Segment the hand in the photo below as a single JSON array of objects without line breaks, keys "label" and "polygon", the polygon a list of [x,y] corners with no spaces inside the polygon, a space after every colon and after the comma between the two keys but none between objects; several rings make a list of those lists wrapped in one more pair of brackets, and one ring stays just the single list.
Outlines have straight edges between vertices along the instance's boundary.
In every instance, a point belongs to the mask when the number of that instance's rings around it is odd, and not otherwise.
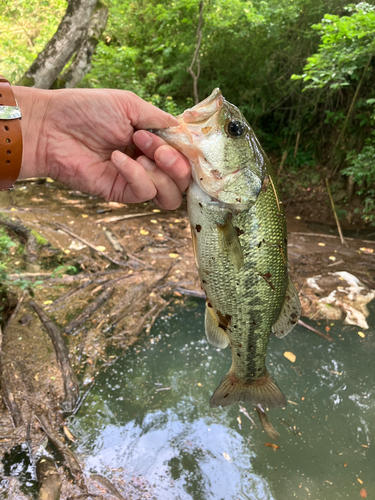
[{"label": "hand", "polygon": [[176,209],[182,201],[181,193],[187,189],[190,179],[190,165],[185,157],[154,134],[140,129],[159,128],[178,125],[175,118],[146,102],[131,92],[117,90],[71,89],[51,91],[21,87],[12,87],[22,113],[22,126],[24,149],[20,178],[35,176],[47,176],[60,181],[72,188],[122,203],[137,203],[152,199],[157,206],[166,209]]}]

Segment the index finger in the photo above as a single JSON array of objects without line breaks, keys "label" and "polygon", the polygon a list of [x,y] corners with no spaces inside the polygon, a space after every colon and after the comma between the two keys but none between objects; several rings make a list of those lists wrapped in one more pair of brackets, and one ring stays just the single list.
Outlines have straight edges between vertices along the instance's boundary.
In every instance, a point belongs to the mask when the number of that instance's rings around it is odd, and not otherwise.
[{"label": "index finger", "polygon": [[191,175],[191,170],[190,163],[184,155],[171,146],[168,145],[163,139],[156,135],[144,130],[136,131],[133,137],[133,141],[140,150],[150,158],[154,160],[160,169],[170,176],[182,192],[186,190],[189,184]]}]

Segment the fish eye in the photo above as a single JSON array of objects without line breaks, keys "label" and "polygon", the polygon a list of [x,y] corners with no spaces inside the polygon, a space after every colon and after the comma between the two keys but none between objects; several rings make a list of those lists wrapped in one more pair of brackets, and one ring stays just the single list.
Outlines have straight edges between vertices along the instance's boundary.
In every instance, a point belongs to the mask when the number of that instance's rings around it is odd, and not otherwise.
[{"label": "fish eye", "polygon": [[240,137],[243,133],[245,129],[245,125],[241,122],[237,120],[233,120],[228,123],[226,129],[227,127],[227,132],[229,136],[236,137]]}]

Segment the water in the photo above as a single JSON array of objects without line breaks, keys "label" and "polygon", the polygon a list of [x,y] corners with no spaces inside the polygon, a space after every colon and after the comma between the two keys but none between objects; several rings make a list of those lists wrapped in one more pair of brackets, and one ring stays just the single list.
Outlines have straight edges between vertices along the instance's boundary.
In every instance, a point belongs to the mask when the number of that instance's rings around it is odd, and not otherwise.
[{"label": "water", "polygon": [[[86,471],[105,475],[116,480],[116,484],[137,484],[140,494],[126,498],[217,500],[237,499],[266,500],[305,499],[326,500],[346,498],[355,499],[367,492],[367,498],[375,498],[374,466],[375,454],[374,440],[375,406],[374,375],[375,329],[366,331],[363,339],[357,334],[358,328],[337,323],[331,326],[331,333],[337,342],[331,343],[298,326],[283,340],[271,338],[267,359],[269,368],[290,402],[286,409],[269,412],[269,417],[281,436],[276,450],[266,445],[272,441],[264,432],[251,408],[246,408],[255,421],[256,428],[236,406],[210,410],[208,399],[230,366],[230,350],[219,351],[206,342],[203,331],[204,301],[197,299],[186,308],[160,318],[155,324],[150,337],[128,352],[105,372],[101,374],[80,411],[70,424],[70,429],[80,438],[75,451],[87,464]],[[284,351],[292,351],[297,357],[294,365],[283,356]],[[369,321],[374,324],[375,308]]]}]

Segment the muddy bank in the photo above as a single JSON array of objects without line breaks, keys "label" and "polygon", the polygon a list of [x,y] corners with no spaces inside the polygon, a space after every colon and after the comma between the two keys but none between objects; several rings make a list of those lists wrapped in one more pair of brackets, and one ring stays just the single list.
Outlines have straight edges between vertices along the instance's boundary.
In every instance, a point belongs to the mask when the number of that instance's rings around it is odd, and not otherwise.
[{"label": "muddy bank", "polygon": [[[69,190],[55,182],[48,181],[18,182],[13,192],[0,193],[0,207],[3,231],[14,244],[7,247],[5,255],[6,276],[4,283],[13,294],[13,305],[4,310],[6,321],[2,334],[1,364],[2,384],[0,455],[7,457],[18,446],[26,446],[34,468],[42,457],[51,458],[57,467],[62,483],[61,499],[91,493],[99,494],[97,484],[71,450],[71,437],[65,416],[78,410],[96,377],[116,359],[115,346],[125,350],[138,339],[141,332],[149,333],[157,317],[168,312],[168,308],[184,304],[190,294],[200,294],[201,290],[195,265],[185,204],[175,212],[160,211],[149,203],[128,206],[112,203]],[[293,214],[289,219],[288,249],[291,275],[300,292],[304,314],[307,318],[318,317],[317,302],[339,287],[341,276],[333,273],[348,272],[357,277],[366,290],[375,289],[375,242],[346,238],[347,246],[341,244],[339,238],[330,234],[314,234],[303,219]],[[11,498],[24,498],[16,481],[5,477],[2,485],[4,494]],[[329,277],[325,285],[320,281],[320,291],[311,287],[307,280],[318,275]],[[110,486],[101,484],[101,498],[111,498]],[[23,230],[16,232],[13,223]],[[16,303],[12,318],[8,317]],[[329,322],[323,320],[322,328]]]}]

